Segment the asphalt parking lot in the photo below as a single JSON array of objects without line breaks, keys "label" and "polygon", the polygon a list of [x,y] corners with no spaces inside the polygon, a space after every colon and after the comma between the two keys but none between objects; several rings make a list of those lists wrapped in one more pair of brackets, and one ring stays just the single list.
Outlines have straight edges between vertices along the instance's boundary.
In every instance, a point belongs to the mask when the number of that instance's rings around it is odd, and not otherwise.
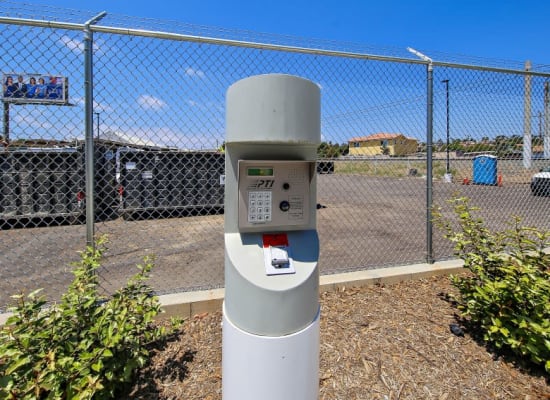
[{"label": "asphalt parking lot", "polygon": [[[320,268],[321,274],[327,274],[418,263],[426,261],[426,181],[420,177],[386,178],[334,174],[318,176],[318,231],[321,243]],[[224,254],[223,247],[223,214],[164,219],[128,221],[121,219],[96,224],[96,234],[106,234],[109,239],[105,260],[99,274],[105,292],[111,292],[122,285],[127,278],[136,271],[134,267],[145,254],[155,254],[156,266],[150,284],[160,293],[223,287]],[[2,250],[0,257],[0,308],[9,301],[9,294],[43,288],[46,296],[51,299],[58,298],[72,278],[70,262],[78,259],[78,251],[83,250],[86,234],[84,225],[74,225],[0,231]],[[444,205],[446,200],[455,195],[469,196],[473,204],[482,207],[481,215],[493,229],[502,229],[511,215],[521,215],[525,224],[550,229],[550,197],[531,196],[528,184],[522,183],[498,186],[466,185],[436,181],[433,185],[433,203]],[[435,259],[452,258],[452,246],[434,229],[433,251]]]}]

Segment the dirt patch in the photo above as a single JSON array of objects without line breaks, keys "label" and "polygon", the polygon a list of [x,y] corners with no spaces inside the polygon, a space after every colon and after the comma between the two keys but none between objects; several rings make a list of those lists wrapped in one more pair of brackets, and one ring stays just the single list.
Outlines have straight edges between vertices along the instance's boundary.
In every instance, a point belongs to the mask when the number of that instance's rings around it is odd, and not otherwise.
[{"label": "dirt patch", "polygon": [[[336,292],[325,292],[321,296],[320,399],[522,399],[526,400],[550,399],[550,386],[542,371],[525,371],[506,360],[493,354],[474,340],[468,331],[461,337],[450,332],[450,324],[457,323],[456,310],[446,298],[446,294],[454,292],[447,276],[403,282],[393,285],[350,288]],[[127,399],[221,399],[221,313],[199,315],[185,323],[180,334],[155,354],[151,366],[143,370]]]}]

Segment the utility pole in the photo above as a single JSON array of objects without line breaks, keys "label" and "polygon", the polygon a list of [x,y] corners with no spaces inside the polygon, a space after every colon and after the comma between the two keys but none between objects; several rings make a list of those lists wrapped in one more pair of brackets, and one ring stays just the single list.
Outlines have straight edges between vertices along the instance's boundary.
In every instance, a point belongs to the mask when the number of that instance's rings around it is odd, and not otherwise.
[{"label": "utility pole", "polygon": [[543,137],[542,124],[542,119],[543,115],[541,111],[538,112],[539,126],[539,137],[541,144],[542,142]]},{"label": "utility pole", "polygon": [[98,112],[93,112],[93,114],[97,117],[96,119],[97,123],[96,121],[97,128],[96,126],[97,134],[97,139],[99,143],[100,135],[100,113]]},{"label": "utility pole", "polygon": [[445,83],[446,89],[446,174],[450,174],[450,155],[449,151],[450,151],[449,147],[450,143],[450,135],[449,112],[449,79],[446,79],[441,81],[443,82],[441,83]]},{"label": "utility pole", "polygon": [[7,145],[9,145],[10,139],[10,123],[9,118],[10,120],[9,113],[9,102],[4,101],[3,104],[3,121],[4,141],[5,141]]},{"label": "utility pole", "polygon": [[[531,168],[532,162],[532,153],[531,120],[532,116],[531,111],[531,76],[528,72],[527,74],[525,74],[524,91],[524,123],[523,146],[523,166],[527,169]],[[528,59],[525,64],[525,71],[529,72],[531,69],[531,63]]]},{"label": "utility pole", "polygon": [[544,84],[544,129],[543,150],[543,154],[544,158],[550,158],[550,131],[549,127],[550,111],[550,90],[549,83],[547,80]]}]

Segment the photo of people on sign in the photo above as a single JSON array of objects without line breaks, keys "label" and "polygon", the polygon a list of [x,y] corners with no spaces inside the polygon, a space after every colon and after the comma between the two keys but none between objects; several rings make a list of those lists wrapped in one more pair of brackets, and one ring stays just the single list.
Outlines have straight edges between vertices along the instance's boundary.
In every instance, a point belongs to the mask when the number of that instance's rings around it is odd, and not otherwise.
[{"label": "photo of people on sign", "polygon": [[17,73],[3,73],[2,81],[3,83],[2,100],[6,102],[24,104],[34,103],[43,104],[68,104],[68,78],[58,75],[39,74]]}]

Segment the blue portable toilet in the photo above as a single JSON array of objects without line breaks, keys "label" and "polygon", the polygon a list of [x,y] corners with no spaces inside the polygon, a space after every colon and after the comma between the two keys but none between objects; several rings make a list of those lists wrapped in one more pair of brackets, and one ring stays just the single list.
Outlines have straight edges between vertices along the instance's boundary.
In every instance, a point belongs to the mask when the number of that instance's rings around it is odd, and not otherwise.
[{"label": "blue portable toilet", "polygon": [[493,155],[480,155],[473,158],[473,184],[492,185],[497,185],[497,157]]}]

